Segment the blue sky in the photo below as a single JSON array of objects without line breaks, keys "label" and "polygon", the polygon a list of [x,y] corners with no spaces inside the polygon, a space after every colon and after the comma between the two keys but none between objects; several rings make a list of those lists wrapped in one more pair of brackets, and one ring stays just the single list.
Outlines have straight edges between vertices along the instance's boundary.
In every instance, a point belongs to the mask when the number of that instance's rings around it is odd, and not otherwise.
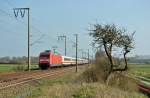
[{"label": "blue sky", "polygon": [[[63,41],[57,41],[57,35],[67,35],[67,55],[71,56],[75,55],[75,48],[71,46],[73,46],[73,41],[75,41],[75,37],[74,34],[77,33],[79,34],[79,48],[85,50],[89,49],[92,54],[92,49],[90,45],[92,38],[88,36],[88,29],[90,26],[90,24],[98,23],[103,24],[111,24],[113,23],[121,27],[124,27],[130,32],[136,31],[134,38],[135,38],[135,48],[130,55],[150,55],[150,46],[149,42],[150,34],[149,30],[150,26],[150,14],[149,12],[150,8],[149,3],[150,5],[150,0],[0,0],[0,53],[0,57],[5,56],[20,56],[27,55],[27,17],[25,16],[24,18],[18,17],[18,20],[15,19],[13,11],[13,7],[31,7],[31,21],[32,29],[31,27],[32,35],[32,42],[39,38],[42,34],[46,35],[41,39],[42,43],[32,45],[32,52],[31,50],[32,55],[37,56],[40,51],[47,49],[52,49],[53,46],[57,46],[58,53],[64,54],[64,45]],[[13,17],[11,17],[4,12],[6,12]]]}]

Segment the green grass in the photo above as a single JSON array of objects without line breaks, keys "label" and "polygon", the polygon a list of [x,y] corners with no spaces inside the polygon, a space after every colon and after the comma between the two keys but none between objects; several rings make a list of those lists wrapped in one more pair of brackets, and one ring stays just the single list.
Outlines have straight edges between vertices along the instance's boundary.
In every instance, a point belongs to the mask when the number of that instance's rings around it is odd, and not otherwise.
[{"label": "green grass", "polygon": [[148,77],[150,77],[150,65],[145,64],[141,65],[143,64],[131,64],[133,65],[129,65],[129,71],[134,74],[137,75]]},{"label": "green grass", "polygon": [[4,72],[6,71],[9,72],[7,71],[12,71],[12,69],[17,65],[9,64],[0,64],[0,72]]},{"label": "green grass", "polygon": [[[27,69],[27,65],[15,64],[0,64],[0,73],[7,72],[20,71],[26,70]],[[30,66],[31,70],[33,69],[37,69],[38,67],[38,65],[32,65]]]}]

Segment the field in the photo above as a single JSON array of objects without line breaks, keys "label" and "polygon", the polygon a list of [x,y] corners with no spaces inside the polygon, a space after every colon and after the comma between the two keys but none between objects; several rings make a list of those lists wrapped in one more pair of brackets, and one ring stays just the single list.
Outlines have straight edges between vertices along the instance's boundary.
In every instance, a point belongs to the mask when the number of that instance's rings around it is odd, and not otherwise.
[{"label": "field", "polygon": [[129,65],[129,69],[130,73],[141,76],[148,77],[150,78],[150,65],[144,64],[131,64],[133,65]]},{"label": "field", "polygon": [[[27,69],[27,65],[15,64],[0,64],[0,73],[7,72],[20,71],[28,70]],[[38,65],[32,65],[30,66],[31,70],[39,68],[38,67]]]},{"label": "field", "polygon": [[[147,77],[150,77],[150,65],[142,64],[133,64],[131,65],[130,63],[129,68],[129,72],[133,74]],[[0,64],[0,73],[6,72],[21,71],[27,70],[27,65],[15,64]],[[30,66],[30,68],[31,70],[38,69],[38,65],[34,65],[36,64]]]},{"label": "field", "polygon": [[[142,64],[133,64],[131,65],[130,63],[129,68],[129,72],[136,75],[141,76],[147,77],[150,78],[150,65]],[[27,65],[15,64],[0,64],[0,73],[9,72],[19,71],[23,71],[27,70]],[[34,65],[36,64],[30,66],[30,68],[31,70],[38,69],[38,65]]]}]

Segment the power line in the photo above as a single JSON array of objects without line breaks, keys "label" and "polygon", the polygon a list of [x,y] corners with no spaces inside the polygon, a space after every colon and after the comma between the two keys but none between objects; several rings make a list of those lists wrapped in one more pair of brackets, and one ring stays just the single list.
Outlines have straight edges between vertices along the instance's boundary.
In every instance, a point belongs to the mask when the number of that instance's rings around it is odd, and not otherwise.
[{"label": "power line", "polygon": [[42,35],[36,40],[32,43],[31,42],[31,46],[32,46],[37,43],[43,43],[40,41],[45,35],[44,34]]},{"label": "power line", "polygon": [[14,5],[10,2],[8,1],[10,0],[2,0],[4,1],[9,5],[14,8]]},{"label": "power line", "polygon": [[[6,15],[9,16],[9,17],[14,19],[14,16],[13,16],[5,11],[1,9],[0,8],[0,12],[1,12]],[[40,30],[33,26],[31,27],[38,32],[38,33],[43,35],[43,34]],[[27,25],[27,24],[20,20],[16,18],[17,21],[21,23],[23,24],[21,25]],[[39,40],[38,38],[37,40]],[[40,39],[41,39],[41,38],[40,37]]]},{"label": "power line", "polygon": [[[13,8],[14,8],[14,5],[13,4],[8,1],[10,0],[2,0],[4,1]],[[42,32],[34,26],[32,24],[32,28],[35,30],[39,32],[38,33],[42,34]],[[25,25],[28,25],[26,24],[21,21],[19,21]],[[32,17],[32,19],[33,19],[33,18]]]},{"label": "power line", "polygon": [[[31,27],[40,34],[43,34],[39,29],[34,26]],[[38,40],[43,38],[41,38],[41,37],[39,38],[32,43],[33,44],[41,42]],[[75,44],[75,42],[68,38],[67,40],[70,40],[68,42],[72,44]],[[7,0],[6,2],[11,6],[14,6]],[[19,20],[18,21],[26,25],[27,24]],[[8,14],[11,18],[12,16],[10,14],[6,13],[4,14]],[[49,36],[50,38],[54,38],[52,36],[46,35]],[[14,17],[13,16],[13,18],[14,18]]]},{"label": "power line", "polygon": [[[15,17],[5,11],[1,9],[0,8],[0,12],[1,12],[7,16],[13,19],[15,18]],[[26,26],[27,24],[20,20],[16,18],[17,21],[21,23],[21,24]]]},{"label": "power line", "polygon": [[[1,9],[0,8],[0,12],[4,13],[5,15],[9,16],[9,17],[14,19],[14,16],[13,16],[5,11]],[[32,26],[33,29],[37,31],[41,34],[42,34],[42,32],[34,26]],[[20,20],[16,18],[16,20],[26,26],[27,24]]]},{"label": "power line", "polygon": [[[9,17],[14,19],[14,17],[12,15],[1,9],[0,8],[0,12]],[[0,19],[1,23],[2,23],[2,22],[7,24],[7,25],[11,23],[3,20],[5,19],[1,20]],[[13,33],[12,30],[10,30],[9,31],[11,31],[13,34],[15,31]],[[8,31],[8,27],[7,26],[7,31]],[[17,20],[19,21],[18,18]],[[4,29],[3,27],[2,29]]]},{"label": "power line", "polygon": [[[34,26],[32,24],[32,28],[40,34],[43,34],[41,31]],[[5,0],[7,1],[3,0],[10,5],[10,6],[15,7],[11,4],[13,3],[11,3],[7,0]],[[75,44],[75,42],[69,39],[68,38],[69,41],[68,42],[72,44],[72,43]],[[22,21],[19,21],[25,25],[28,25],[22,22]],[[37,43],[38,38],[35,42]],[[52,39],[52,36],[48,36],[51,37]],[[10,16],[12,17],[11,14]],[[8,13],[7,12],[7,14],[8,14]],[[32,19],[33,19],[33,18],[32,17]],[[37,19],[36,18],[36,20],[37,20]],[[41,38],[40,37],[40,39],[41,39]],[[53,37],[53,39],[54,39],[54,38]],[[34,43],[34,42],[33,41],[33,43]],[[65,49],[65,51],[66,51],[66,50]],[[66,53],[65,52],[65,54],[66,54]]]},{"label": "power line", "polygon": [[[33,29],[38,32],[38,33],[43,34],[39,29],[32,25],[31,28],[32,26],[32,30]],[[5,2],[13,8],[14,8],[14,5],[10,2],[8,1],[10,0],[4,0]],[[26,23],[25,25],[27,25]],[[33,18],[32,17],[32,19],[33,19]],[[24,23],[23,22],[23,24],[24,24]]]},{"label": "power line", "polygon": [[[31,26],[33,30],[37,31],[38,33],[43,35],[43,34],[39,29],[32,25],[33,26]],[[14,8],[14,5],[8,0],[2,0],[4,1],[13,8]],[[37,20],[39,21],[40,20],[34,17],[32,17],[32,19]],[[26,26],[28,24],[26,24],[19,20],[19,21],[25,25]],[[13,17],[12,15],[11,17]],[[7,12],[7,14],[8,14],[8,13]],[[45,33],[45,35],[46,35],[46,34]]]},{"label": "power line", "polygon": [[1,12],[8,16],[12,18],[14,18],[12,15],[1,9],[0,8],[0,12]]}]

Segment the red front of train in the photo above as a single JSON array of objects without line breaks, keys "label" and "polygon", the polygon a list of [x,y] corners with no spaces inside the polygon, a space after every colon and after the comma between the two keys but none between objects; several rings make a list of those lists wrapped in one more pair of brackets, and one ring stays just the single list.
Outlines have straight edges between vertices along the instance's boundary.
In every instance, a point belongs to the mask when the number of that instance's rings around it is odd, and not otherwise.
[{"label": "red front of train", "polygon": [[62,56],[58,54],[54,54],[52,51],[48,50],[48,51],[41,52],[39,56],[39,67],[42,69],[46,69],[53,66],[61,65],[62,63]]}]

